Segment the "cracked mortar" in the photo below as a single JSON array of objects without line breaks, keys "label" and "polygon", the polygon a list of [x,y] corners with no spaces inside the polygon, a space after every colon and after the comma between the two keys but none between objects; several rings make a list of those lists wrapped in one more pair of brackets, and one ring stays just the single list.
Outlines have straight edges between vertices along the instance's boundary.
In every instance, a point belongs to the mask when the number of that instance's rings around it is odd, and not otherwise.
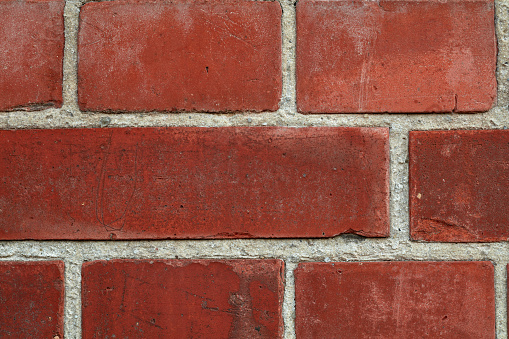
[{"label": "cracked mortar", "polygon": [[119,258],[209,258],[213,259],[258,258],[281,258],[286,263],[286,285],[284,296],[283,314],[285,325],[285,338],[295,338],[294,320],[295,312],[293,271],[299,262],[318,261],[448,260],[489,260],[495,264],[496,321],[497,338],[507,338],[506,265],[509,261],[509,246],[508,242],[466,244],[413,242],[409,240],[408,189],[408,131],[413,130],[467,129],[500,129],[509,127],[509,0],[496,1],[496,29],[498,41],[498,104],[488,112],[480,114],[372,114],[302,115],[297,113],[295,101],[295,2],[283,0],[282,32],[283,92],[278,112],[239,114],[180,113],[176,114],[96,114],[80,112],[77,107],[77,32],[80,1],[66,1],[65,11],[64,100],[62,109],[49,108],[44,111],[0,113],[0,129],[43,128],[178,126],[325,126],[390,127],[390,201],[391,237],[382,239],[368,239],[351,235],[345,235],[330,239],[270,239],[129,241],[0,241],[0,260],[63,260],[65,264],[65,280],[66,292],[64,332],[66,338],[81,338],[81,266],[84,261]]}]

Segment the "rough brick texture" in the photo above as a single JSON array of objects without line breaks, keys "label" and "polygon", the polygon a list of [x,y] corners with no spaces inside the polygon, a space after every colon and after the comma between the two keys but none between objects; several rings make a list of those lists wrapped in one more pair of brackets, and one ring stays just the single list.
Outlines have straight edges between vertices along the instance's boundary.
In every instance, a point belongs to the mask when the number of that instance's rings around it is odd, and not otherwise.
[{"label": "rough brick texture", "polygon": [[509,169],[508,165],[509,143],[509,130],[473,130],[471,131],[433,131],[411,132],[409,149],[410,165],[410,203],[411,237],[415,240],[462,242],[480,242],[509,240],[509,214],[507,208],[509,204]]},{"label": "rough brick texture", "polygon": [[336,128],[225,127],[221,128],[172,128],[33,130],[0,131],[0,239],[110,239],[292,237],[328,237],[343,233],[355,233],[366,236],[387,236],[389,232],[388,209],[388,130],[381,128]]},{"label": "rough brick texture", "polygon": [[283,262],[279,260],[234,260],[230,261],[192,260],[115,260],[84,263],[82,272],[83,338],[238,338],[282,338],[283,324],[281,317],[281,305],[283,298]]},{"label": "rough brick texture", "polygon": [[60,107],[62,103],[63,54],[64,44],[63,0],[39,0],[23,1],[0,0],[0,111],[21,110],[36,110],[51,107]]},{"label": "rough brick texture", "polygon": [[300,264],[295,272],[296,282],[296,324],[297,338],[495,338],[494,268],[490,262],[374,262],[370,263],[312,263]]},{"label": "rough brick texture", "polygon": [[297,5],[297,104],[300,111],[306,113],[377,112],[462,112],[485,111],[491,108],[496,96],[496,83],[495,74],[497,49],[494,27],[494,4],[492,0],[482,1],[335,1],[300,0]]},{"label": "rough brick texture", "polygon": [[11,262],[0,262],[0,338],[63,338],[64,280],[64,262],[49,262],[45,261],[37,262]]},{"label": "rough brick texture", "polygon": [[83,6],[80,15],[79,44],[79,105],[82,110],[95,111],[252,111],[276,110],[281,96],[281,7],[277,1],[176,1],[146,2],[133,0],[88,3]]}]

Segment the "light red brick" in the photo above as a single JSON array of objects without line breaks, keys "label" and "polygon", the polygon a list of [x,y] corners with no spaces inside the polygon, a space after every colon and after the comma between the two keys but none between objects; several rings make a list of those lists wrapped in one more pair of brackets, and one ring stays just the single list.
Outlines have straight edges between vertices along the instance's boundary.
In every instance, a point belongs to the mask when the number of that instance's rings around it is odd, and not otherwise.
[{"label": "light red brick", "polygon": [[363,263],[301,263],[295,272],[296,306],[296,328],[297,338],[467,338],[495,338],[494,268],[490,262],[367,262]]},{"label": "light red brick", "polygon": [[60,261],[18,262],[0,262],[0,338],[63,338],[64,294],[64,264]]},{"label": "light red brick", "polygon": [[277,110],[281,94],[281,7],[277,1],[189,1],[183,0],[150,2],[134,1],[108,1],[87,3],[81,8],[79,35],[78,91],[80,109],[88,111],[208,111],[212,112]]},{"label": "light red brick", "polygon": [[410,170],[410,217],[411,237],[415,240],[455,242],[485,242],[509,240],[509,215],[507,207],[509,203],[509,168],[507,158],[509,151],[509,130],[470,130],[468,131],[430,131],[410,132],[409,150]]},{"label": "light red brick", "polygon": [[64,1],[60,0],[0,0],[0,111],[23,110],[37,110],[50,107],[60,107],[62,103],[63,58],[64,42],[64,24],[63,19]]},{"label": "light red brick", "polygon": [[149,260],[113,260],[84,263],[82,272],[83,338],[255,338],[282,338],[283,324],[281,313],[284,285],[284,268],[282,260]]},{"label": "light red brick", "polygon": [[121,239],[216,238],[329,237],[344,233],[352,233],[369,237],[381,237],[389,235],[389,157],[388,130],[383,128],[342,128],[223,127],[219,128],[139,128],[0,131],[0,239]]},{"label": "light red brick", "polygon": [[495,76],[497,48],[494,26],[494,4],[492,0],[450,1],[344,1],[300,0],[297,5],[297,103],[299,111],[304,113],[419,112],[474,112],[490,110],[495,100],[497,84]]}]

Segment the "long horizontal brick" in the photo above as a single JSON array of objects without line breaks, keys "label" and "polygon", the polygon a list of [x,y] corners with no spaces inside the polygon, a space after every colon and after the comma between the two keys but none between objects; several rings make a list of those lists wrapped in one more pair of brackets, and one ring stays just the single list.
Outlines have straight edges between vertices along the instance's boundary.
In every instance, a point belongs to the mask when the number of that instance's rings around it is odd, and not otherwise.
[{"label": "long horizontal brick", "polygon": [[497,50],[494,23],[494,0],[444,1],[434,0],[424,1],[300,0],[297,5],[297,103],[299,111],[304,113],[411,112],[468,112],[485,111],[491,108],[495,100],[497,85],[495,75]]},{"label": "long horizontal brick", "polygon": [[388,130],[381,128],[335,128],[226,127],[222,128],[139,128],[0,131],[0,239],[116,239],[299,237],[328,237],[343,233],[354,233],[365,236],[385,237],[389,233],[388,210]]},{"label": "long horizontal brick", "polygon": [[409,155],[410,163],[410,201],[411,237],[415,240],[457,242],[484,242],[509,240],[509,214],[506,209],[509,204],[509,167],[508,163],[509,145],[509,131],[501,130],[473,130],[471,131],[423,131],[410,133]]},{"label": "long horizontal brick", "polygon": [[64,263],[59,261],[23,262],[11,262],[0,262],[0,338],[49,338],[54,339],[63,338],[64,292]]},{"label": "long horizontal brick", "polygon": [[0,111],[23,110],[36,110],[49,107],[60,107],[62,103],[63,58],[64,42],[64,28],[63,13],[65,1],[61,0],[0,0]]},{"label": "long horizontal brick", "polygon": [[495,338],[494,268],[490,262],[371,262],[369,263],[310,263],[300,264],[295,273],[296,305],[296,338]]},{"label": "long horizontal brick", "polygon": [[83,264],[82,279],[82,314],[83,338],[264,338],[282,338],[283,324],[281,313],[284,285],[284,268],[282,260],[155,260],[113,260],[91,262]]},{"label": "long horizontal brick", "polygon": [[211,111],[254,111],[277,110],[281,94],[281,7],[277,1],[249,1],[245,0],[219,1],[186,0],[147,2],[129,0],[86,3],[80,12],[78,82],[79,106],[84,111]]}]

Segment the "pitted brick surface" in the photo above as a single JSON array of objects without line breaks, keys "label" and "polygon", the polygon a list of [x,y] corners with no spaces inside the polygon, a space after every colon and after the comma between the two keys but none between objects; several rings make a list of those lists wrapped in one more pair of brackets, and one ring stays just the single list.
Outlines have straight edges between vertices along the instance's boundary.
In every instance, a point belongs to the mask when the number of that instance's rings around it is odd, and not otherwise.
[{"label": "pitted brick surface", "polygon": [[5,261],[0,263],[0,338],[63,338],[64,312],[64,263],[59,261],[19,262]]},{"label": "pitted brick surface", "polygon": [[163,2],[121,1],[93,2],[83,5],[80,16],[78,81],[80,109],[88,111],[207,111],[211,112],[232,111],[272,111],[277,110],[281,94],[281,7],[277,1],[212,1],[171,1]]},{"label": "pitted brick surface", "polygon": [[282,338],[281,304],[283,295],[283,262],[279,260],[233,260],[229,261],[199,260],[113,260],[84,263],[83,271],[83,338],[125,338],[155,338],[159,337],[178,338]]},{"label": "pitted brick surface", "polygon": [[298,338],[473,338],[495,338],[494,268],[490,262],[406,262],[322,263],[301,263],[295,272],[296,286],[296,333]]},{"label": "pitted brick surface", "polygon": [[64,1],[58,0],[37,0],[21,1],[1,0],[0,5],[0,73],[0,111],[23,110],[38,110],[50,107],[60,107],[62,103],[63,57],[64,47],[64,21],[63,17]]},{"label": "pitted brick surface", "polygon": [[476,112],[489,110],[495,102],[497,85],[495,75],[497,48],[494,23],[494,4],[492,0],[467,1],[328,1],[301,0],[297,5],[297,104],[300,112],[311,113],[416,112]]},{"label": "pitted brick surface", "polygon": [[28,130],[0,132],[0,195],[3,199],[0,217],[0,239],[138,239],[331,237],[343,233],[354,233],[369,237],[386,237],[389,231],[388,204],[388,130],[381,128],[304,128],[258,127],[181,128]]}]

